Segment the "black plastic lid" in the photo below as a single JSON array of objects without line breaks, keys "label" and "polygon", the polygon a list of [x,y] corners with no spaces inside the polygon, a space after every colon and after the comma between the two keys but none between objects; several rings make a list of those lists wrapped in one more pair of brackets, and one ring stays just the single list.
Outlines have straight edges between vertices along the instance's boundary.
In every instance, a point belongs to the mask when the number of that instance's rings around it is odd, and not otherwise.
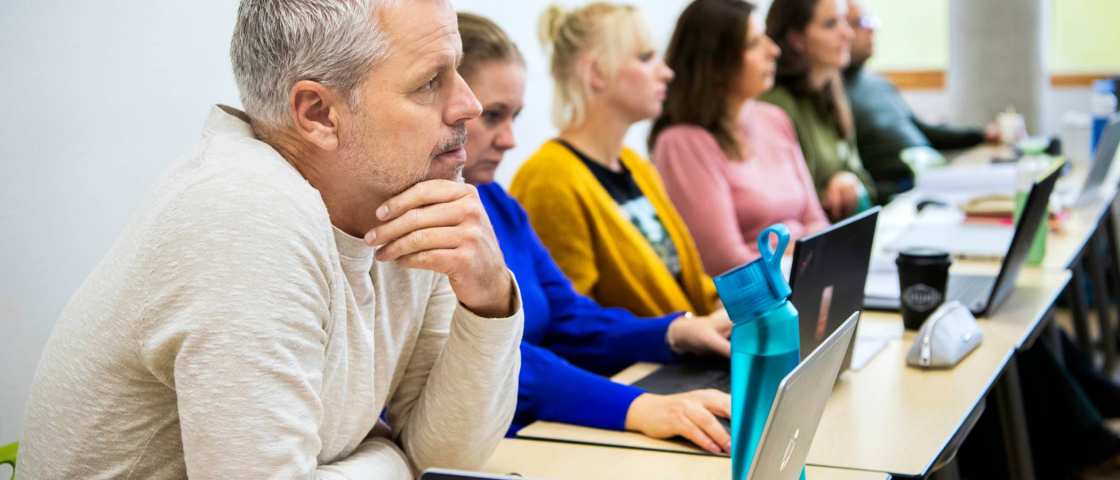
[{"label": "black plastic lid", "polygon": [[896,259],[896,263],[951,263],[951,258],[949,252],[941,249],[929,247],[916,246],[904,249],[900,251]]}]

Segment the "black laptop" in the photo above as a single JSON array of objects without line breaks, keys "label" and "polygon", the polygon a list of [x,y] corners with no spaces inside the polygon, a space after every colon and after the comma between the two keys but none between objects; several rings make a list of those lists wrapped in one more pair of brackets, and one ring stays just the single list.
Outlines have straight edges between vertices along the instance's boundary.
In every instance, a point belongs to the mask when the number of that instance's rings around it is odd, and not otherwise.
[{"label": "black laptop", "polygon": [[[790,300],[799,313],[801,358],[805,358],[814,350],[854,312],[862,308],[865,284],[869,268],[873,242],[880,208],[876,207],[837,223],[818,233],[799,239],[796,243],[789,280],[792,290]],[[841,371],[850,367],[852,349],[857,342],[852,341]]]},{"label": "black laptop", "polygon": [[[880,207],[876,207],[835,224],[824,230],[796,241],[790,275],[791,294],[790,300],[799,313],[801,358],[805,358],[835,331],[853,312],[860,310]],[[689,359],[677,363],[665,365],[633,384],[652,393],[670,394],[699,389],[712,388],[726,392],[730,391],[730,363],[727,358],[706,357]],[[849,346],[843,369],[850,365],[851,351]]]},{"label": "black laptop", "polygon": [[[1007,298],[1014,289],[1018,275],[1028,254],[1038,228],[1047,217],[1049,200],[1061,171],[1064,160],[1053,164],[1044,177],[1033,184],[1027,198],[1022,214],[1016,223],[1014,232],[1006,254],[1003,258],[998,275],[966,275],[950,273],[946,295],[946,301],[958,300],[978,317],[990,314]],[[898,296],[873,296],[869,295],[864,297],[864,307],[868,309],[897,311],[901,308]]]},{"label": "black laptop", "polygon": [[1080,206],[1096,198],[1109,175],[1120,144],[1120,119],[1115,119],[1108,123],[1104,129],[1098,142],[1093,162],[1083,184],[1077,191],[1077,196],[1071,203],[1075,206]]}]

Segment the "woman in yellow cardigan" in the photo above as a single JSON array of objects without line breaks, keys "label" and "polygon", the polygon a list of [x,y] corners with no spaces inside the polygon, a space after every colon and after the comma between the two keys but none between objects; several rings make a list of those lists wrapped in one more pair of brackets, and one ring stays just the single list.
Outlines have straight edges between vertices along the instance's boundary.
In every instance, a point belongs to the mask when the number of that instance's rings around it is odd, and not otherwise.
[{"label": "woman in yellow cardigan", "polygon": [[664,315],[674,311],[723,316],[711,278],[704,273],[698,252],[684,223],[672,205],[653,165],[623,145],[624,136],[633,123],[658,116],[672,72],[655,52],[639,13],[631,6],[596,3],[568,12],[552,6],[542,17],[541,38],[551,56],[551,70],[555,85],[554,121],[561,130],[559,137],[544,144],[518,171],[509,191],[524,207],[537,234],[578,291],[605,305],[623,307],[640,316]]}]

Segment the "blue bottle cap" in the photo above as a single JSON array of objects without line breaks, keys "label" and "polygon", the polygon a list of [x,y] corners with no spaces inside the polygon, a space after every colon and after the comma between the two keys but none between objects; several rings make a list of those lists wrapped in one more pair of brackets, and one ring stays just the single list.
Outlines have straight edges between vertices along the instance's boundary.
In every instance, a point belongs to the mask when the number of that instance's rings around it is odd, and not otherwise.
[{"label": "blue bottle cap", "polygon": [[[761,255],[758,259],[720,275],[714,279],[718,292],[733,321],[737,323],[751,320],[759,314],[779,306],[786,301],[791,293],[791,289],[781,270],[781,262],[790,237],[790,231],[785,225],[780,223],[771,226],[760,233],[757,241]],[[771,248],[772,236],[776,238],[776,248]]]}]

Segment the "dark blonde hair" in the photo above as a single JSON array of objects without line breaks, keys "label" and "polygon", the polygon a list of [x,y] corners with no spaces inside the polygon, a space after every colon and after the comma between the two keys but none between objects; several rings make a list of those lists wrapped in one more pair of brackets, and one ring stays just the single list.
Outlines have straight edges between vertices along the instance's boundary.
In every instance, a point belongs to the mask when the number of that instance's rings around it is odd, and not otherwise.
[{"label": "dark blonde hair", "polygon": [[457,15],[463,51],[463,56],[458,70],[461,76],[468,78],[474,74],[480,65],[489,62],[510,62],[525,66],[524,58],[516,45],[500,27],[489,19],[479,15],[458,11]]},{"label": "dark blonde hair", "polygon": [[580,123],[584,120],[590,88],[577,71],[577,64],[580,57],[585,54],[589,55],[604,68],[606,75],[613,75],[621,65],[626,56],[632,53],[640,42],[650,43],[650,36],[638,10],[633,5],[623,5],[604,2],[595,2],[569,11],[555,5],[549,6],[541,16],[539,30],[540,39],[550,57],[550,68],[554,83],[553,121],[561,130]]}]

